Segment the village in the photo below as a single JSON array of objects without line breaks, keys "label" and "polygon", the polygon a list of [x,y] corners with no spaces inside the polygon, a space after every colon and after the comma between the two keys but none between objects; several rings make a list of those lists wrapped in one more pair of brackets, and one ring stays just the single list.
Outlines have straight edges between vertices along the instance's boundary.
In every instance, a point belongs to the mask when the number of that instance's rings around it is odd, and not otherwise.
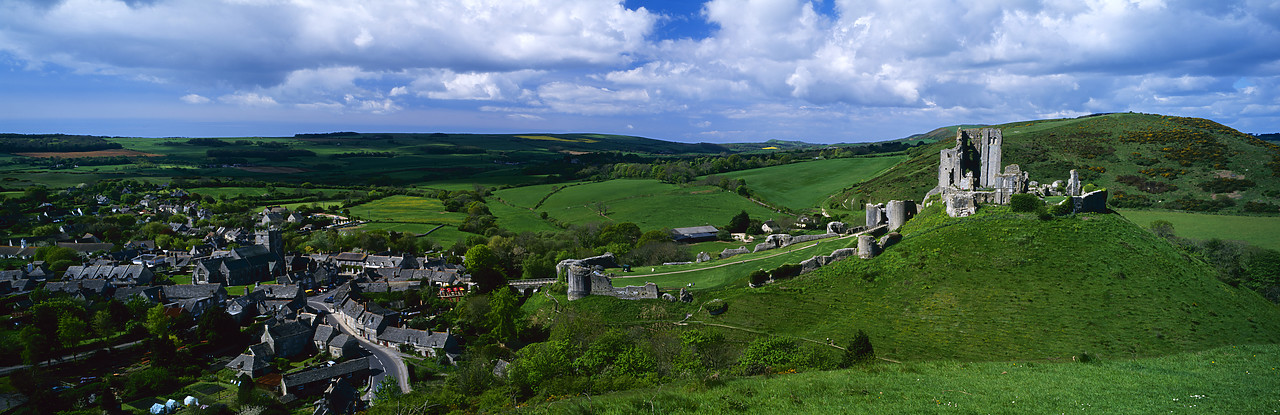
[{"label": "village", "polygon": [[[459,264],[446,263],[442,256],[417,256],[412,253],[376,255],[358,251],[311,255],[285,252],[280,225],[301,222],[304,216],[274,205],[258,212],[255,228],[202,228],[193,226],[197,220],[213,214],[194,203],[178,204],[183,192],[145,193],[136,206],[108,205],[102,212],[119,215],[189,215],[188,223],[164,223],[173,234],[199,238],[202,243],[185,250],[161,250],[154,241],[129,241],[121,249],[88,233],[66,238],[77,226],[61,226],[49,245],[40,248],[22,239],[0,247],[0,258],[27,262],[25,266],[0,272],[0,294],[11,300],[4,305],[17,316],[31,313],[34,298],[65,298],[94,309],[94,304],[124,304],[158,312],[178,330],[194,332],[199,322],[221,319],[250,334],[249,345],[236,353],[205,353],[238,384],[248,384],[287,403],[301,399],[315,403],[315,413],[350,413],[367,407],[381,381],[408,393],[410,383],[403,358],[411,356],[449,366],[464,357],[457,338],[446,327],[441,331],[408,327],[409,319],[440,308],[423,308],[422,295],[437,301],[456,301],[467,294],[471,278]],[[56,347],[35,362],[48,368],[74,360],[83,348]],[[36,258],[53,246],[82,260],[55,272],[55,264]],[[170,413],[187,405],[200,405],[198,398],[159,400],[148,408],[151,413]],[[66,217],[86,215],[83,208],[69,210],[46,209],[36,219],[57,225]],[[115,344],[98,344],[108,350],[125,348],[136,335],[117,336]],[[372,296],[400,299],[383,306],[368,298]],[[10,408],[25,402],[22,396],[5,399]],[[339,217],[328,226],[343,226],[351,223]],[[96,196],[95,202],[110,203],[103,196]],[[407,307],[404,293],[415,299]]]}]

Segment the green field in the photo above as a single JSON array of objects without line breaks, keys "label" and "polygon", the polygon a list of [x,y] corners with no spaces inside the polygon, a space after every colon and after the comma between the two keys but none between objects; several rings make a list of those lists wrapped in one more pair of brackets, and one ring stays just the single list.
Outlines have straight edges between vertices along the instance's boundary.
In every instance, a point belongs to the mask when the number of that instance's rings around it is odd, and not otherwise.
[{"label": "green field", "polygon": [[726,173],[722,176],[745,179],[748,188],[772,204],[795,210],[818,207],[830,195],[852,185],[875,176],[906,159],[905,155],[865,158],[851,158],[815,160],[770,167]]},{"label": "green field", "polygon": [[362,219],[379,222],[427,224],[440,224],[457,225],[462,223],[466,216],[462,213],[446,211],[442,203],[437,199],[400,195],[395,195],[350,207],[351,214]]},{"label": "green field", "polygon": [[574,413],[625,414],[641,412],[668,413],[836,414],[963,413],[1028,414],[1073,413],[1143,414],[1160,413],[1196,413],[1215,414],[1272,413],[1280,406],[1274,392],[1280,385],[1280,345],[1235,346],[1149,359],[1111,359],[1104,355],[1099,363],[1042,363],[1008,362],[963,363],[946,361],[898,364],[883,362],[864,368],[733,379],[721,385],[677,384],[588,397],[578,397],[536,406],[533,413]]},{"label": "green field", "polygon": [[[438,226],[437,224],[417,223],[407,223],[373,222],[352,229],[365,230],[384,230],[419,235],[430,231]],[[461,231],[452,226],[445,226],[429,234],[426,238],[438,242],[446,248],[459,239],[464,239],[475,234]]]},{"label": "green field", "polygon": [[1215,215],[1172,211],[1147,211],[1123,210],[1121,214],[1139,226],[1148,227],[1154,220],[1164,220],[1173,224],[1177,236],[1199,239],[1209,239],[1213,238],[1244,241],[1256,246],[1280,251],[1280,217]]},{"label": "green field", "polygon": [[[745,210],[755,218],[773,218],[775,213],[738,195],[710,186],[698,186],[684,187],[652,180],[620,179],[569,186],[553,193],[553,187],[544,185],[502,190],[494,194],[517,208],[533,208],[545,195],[552,193],[536,211],[548,213],[551,217],[568,224],[628,222],[636,223],[644,230],[708,225],[723,226],[734,214]],[[597,202],[604,204],[607,209],[603,216],[595,210]]]}]

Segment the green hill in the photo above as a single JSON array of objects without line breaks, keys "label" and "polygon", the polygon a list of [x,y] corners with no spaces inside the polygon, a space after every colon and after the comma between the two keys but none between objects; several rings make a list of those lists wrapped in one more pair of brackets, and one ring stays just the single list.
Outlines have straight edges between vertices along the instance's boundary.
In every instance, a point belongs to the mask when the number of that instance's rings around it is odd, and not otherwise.
[{"label": "green hill", "polygon": [[1015,214],[1003,208],[988,208],[969,218],[948,218],[934,206],[903,228],[904,240],[873,260],[846,259],[796,279],[755,289],[736,288],[703,293],[729,301],[729,312],[705,320],[760,332],[811,339],[848,338],[858,329],[866,330],[875,340],[877,353],[894,359],[1027,360],[1063,360],[1082,352],[1114,356],[1151,356],[1235,344],[1280,342],[1280,309],[1248,289],[1230,287],[1214,278],[1215,270],[1186,256],[1166,242],[1116,214],[1091,214],[1042,222],[1029,214]]},{"label": "green hill", "polygon": [[664,386],[548,402],[522,411],[530,413],[572,413],[625,414],[650,411],[658,413],[695,413],[826,414],[849,413],[891,414],[910,413],[1034,413],[1095,412],[1113,414],[1190,413],[1264,413],[1274,410],[1274,390],[1279,387],[1280,345],[1222,347],[1206,351],[1139,360],[1112,360],[1104,357],[1101,363],[1084,364],[1076,363],[1045,364],[1012,362],[963,363],[947,362],[884,364],[863,368],[736,379],[710,388],[696,384]]},{"label": "green hill", "polygon": [[[1114,206],[1132,208],[1155,207],[1180,210],[1236,212],[1243,211],[1280,213],[1280,147],[1209,120],[1144,114],[1121,113],[1066,119],[1019,122],[993,126],[1002,129],[1004,140],[1004,164],[1019,164],[1032,180],[1044,183],[1067,179],[1069,169],[1079,170],[1082,181],[1111,189]],[[939,150],[954,146],[954,139],[943,139],[933,144],[911,149],[912,158],[887,173],[854,187],[842,199],[855,204],[893,199],[918,199],[936,184]]]}]

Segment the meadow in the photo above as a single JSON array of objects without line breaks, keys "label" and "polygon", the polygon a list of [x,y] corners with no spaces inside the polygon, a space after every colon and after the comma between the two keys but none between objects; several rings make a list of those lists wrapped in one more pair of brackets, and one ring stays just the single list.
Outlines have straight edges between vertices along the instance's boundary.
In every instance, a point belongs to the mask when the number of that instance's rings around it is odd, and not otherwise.
[{"label": "meadow", "polygon": [[950,361],[894,363],[883,362],[851,369],[731,379],[722,383],[703,381],[626,391],[599,396],[577,397],[540,405],[527,412],[620,414],[641,412],[674,413],[828,414],[843,413],[890,414],[905,413],[982,413],[1005,414],[1078,412],[1120,414],[1183,413],[1271,413],[1280,406],[1273,392],[1280,387],[1280,345],[1241,345],[1146,359],[1115,359],[1104,356],[1093,362],[1036,363],[1019,361],[970,363]]},{"label": "meadow", "polygon": [[[557,186],[541,185],[501,190],[494,194],[513,207],[545,212],[552,218],[567,224],[633,222],[645,230],[708,225],[723,226],[735,214],[744,211],[757,218],[772,218],[777,214],[747,199],[714,186],[683,186],[642,179],[620,179],[607,181],[565,186],[557,190]],[[605,209],[602,215],[599,209],[601,203]]]},{"label": "meadow", "polygon": [[1238,240],[1267,249],[1280,250],[1280,217],[1270,216],[1240,216],[1207,214],[1172,211],[1153,211],[1121,210],[1121,214],[1139,226],[1148,227],[1153,221],[1164,220],[1173,224],[1176,236],[1205,240],[1215,238],[1227,240]]},{"label": "meadow", "polygon": [[876,176],[907,158],[905,155],[876,157],[813,160],[777,166],[726,173],[722,176],[746,180],[747,187],[757,195],[772,204],[794,210],[800,210],[819,206],[828,196],[854,184]]},{"label": "meadow", "polygon": [[442,202],[437,199],[413,196],[399,195],[394,195],[351,207],[349,208],[352,215],[358,218],[375,222],[392,223],[436,224],[459,225],[467,216],[463,213],[446,211]]}]

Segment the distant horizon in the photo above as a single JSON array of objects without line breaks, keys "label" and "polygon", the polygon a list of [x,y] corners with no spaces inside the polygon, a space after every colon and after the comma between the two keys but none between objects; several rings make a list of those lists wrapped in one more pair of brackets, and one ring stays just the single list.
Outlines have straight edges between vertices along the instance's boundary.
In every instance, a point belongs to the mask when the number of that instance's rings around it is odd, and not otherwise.
[{"label": "distant horizon", "polygon": [[1018,2],[939,0],[926,5],[852,0],[447,0],[361,3],[232,0],[13,0],[0,3],[0,128],[16,132],[151,137],[229,137],[289,135],[299,131],[352,130],[391,132],[458,131],[481,133],[584,131],[655,138],[677,142],[760,142],[772,139],[818,143],[857,143],[897,139],[949,124],[989,124],[1129,111],[1211,119],[1242,131],[1280,131],[1280,14],[1280,10],[1255,2],[1171,2],[1164,0],[1076,2]]}]

